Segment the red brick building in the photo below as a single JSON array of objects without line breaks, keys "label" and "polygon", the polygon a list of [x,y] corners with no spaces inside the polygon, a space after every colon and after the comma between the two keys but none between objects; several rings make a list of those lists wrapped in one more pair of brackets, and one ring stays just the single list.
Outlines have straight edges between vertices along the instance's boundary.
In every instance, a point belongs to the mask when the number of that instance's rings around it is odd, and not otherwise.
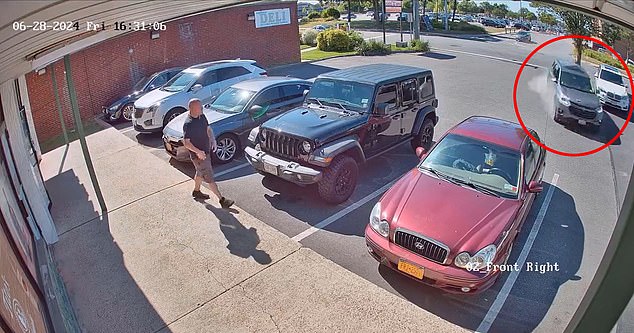
[{"label": "red brick building", "polygon": [[[296,2],[282,2],[266,4],[234,6],[182,18],[166,23],[166,30],[158,32],[158,38],[152,38],[151,31],[135,31],[113,39],[107,40],[71,55],[72,72],[82,119],[90,119],[101,111],[101,107],[129,92],[135,82],[142,77],[167,68],[179,66],[187,67],[199,63],[223,59],[253,59],[265,67],[300,61]],[[26,75],[33,119],[39,143],[63,133],[56,105],[52,85],[51,69],[55,71],[66,127],[74,128],[66,84],[63,61],[59,60],[47,68],[44,73],[32,72]],[[252,13],[257,11],[290,7],[290,24],[256,28]]]}]

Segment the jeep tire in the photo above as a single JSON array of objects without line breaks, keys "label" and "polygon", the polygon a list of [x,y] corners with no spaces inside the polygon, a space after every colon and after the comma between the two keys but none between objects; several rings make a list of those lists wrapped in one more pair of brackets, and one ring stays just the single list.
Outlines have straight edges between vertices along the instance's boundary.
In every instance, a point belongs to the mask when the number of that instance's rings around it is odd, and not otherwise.
[{"label": "jeep tire", "polygon": [[356,162],[352,157],[345,155],[341,155],[334,158],[330,165],[323,171],[323,179],[317,183],[318,196],[328,203],[337,204],[344,202],[352,195],[356,187],[358,172],[358,167]]},{"label": "jeep tire", "polygon": [[429,118],[425,118],[420,128],[418,133],[414,136],[411,142],[412,147],[414,150],[418,147],[424,147],[428,152],[433,143],[434,127],[433,121]]}]

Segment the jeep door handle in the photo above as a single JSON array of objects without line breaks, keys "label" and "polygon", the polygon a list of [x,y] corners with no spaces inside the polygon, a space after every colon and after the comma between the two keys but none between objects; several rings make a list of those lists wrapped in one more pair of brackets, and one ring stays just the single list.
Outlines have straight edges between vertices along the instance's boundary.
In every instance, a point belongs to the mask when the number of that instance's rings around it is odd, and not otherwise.
[{"label": "jeep door handle", "polygon": [[397,120],[401,118],[401,115],[400,114],[392,117],[393,120]]}]

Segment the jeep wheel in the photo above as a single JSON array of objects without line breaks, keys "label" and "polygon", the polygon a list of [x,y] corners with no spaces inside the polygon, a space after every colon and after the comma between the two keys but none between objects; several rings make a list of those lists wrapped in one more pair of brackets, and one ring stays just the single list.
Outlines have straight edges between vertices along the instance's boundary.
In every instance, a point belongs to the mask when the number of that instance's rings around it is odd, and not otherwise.
[{"label": "jeep wheel", "polygon": [[426,118],[423,122],[419,131],[417,135],[412,139],[411,143],[414,150],[418,147],[424,147],[427,151],[431,148],[433,141],[434,130],[434,126],[433,122],[430,118]]},{"label": "jeep wheel", "polygon": [[338,204],[347,200],[354,191],[357,182],[358,168],[354,159],[348,156],[343,155],[335,158],[328,168],[323,171],[323,178],[317,185],[318,195],[325,201],[332,204]]}]

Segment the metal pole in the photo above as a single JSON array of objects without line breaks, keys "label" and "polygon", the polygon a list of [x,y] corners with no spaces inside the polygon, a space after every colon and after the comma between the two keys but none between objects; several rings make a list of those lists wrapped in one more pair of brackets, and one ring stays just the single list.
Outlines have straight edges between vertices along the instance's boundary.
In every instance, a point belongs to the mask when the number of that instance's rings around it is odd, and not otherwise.
[{"label": "metal pole", "polygon": [[351,0],[348,0],[348,21],[350,27],[351,17]]},{"label": "metal pole", "polygon": [[383,0],[382,7],[382,18],[381,16],[382,24],[383,40],[383,44],[386,44],[386,38],[385,23],[387,14],[386,11],[386,4],[385,0]]},{"label": "metal pole", "polygon": [[64,64],[65,68],[67,85],[71,104],[71,108],[74,118],[82,150],[91,181],[101,208],[102,212],[106,212],[107,208],[97,179],[90,155],[85,138],[85,135],[79,111],[76,92],[72,77],[70,61],[70,55],[64,55]]},{"label": "metal pole", "polygon": [[413,14],[413,30],[414,40],[420,40],[420,22],[421,16],[420,18],[419,0],[413,0],[412,2]]},{"label": "metal pole", "polygon": [[595,275],[586,293],[564,332],[571,333],[610,332],[613,328],[634,294],[634,267],[631,261],[631,256],[634,251],[634,179],[632,176],[627,190],[621,212],[613,233],[609,242],[607,248]]},{"label": "metal pole", "polygon": [[62,130],[63,132],[65,143],[67,145],[69,144],[69,140],[67,131],[63,114],[63,112],[59,96],[58,88],[56,78],[54,65],[52,64],[48,67],[51,72],[52,85],[53,87],[56,106],[58,113]]},{"label": "metal pole", "polygon": [[447,0],[444,0],[444,14],[443,12],[444,18],[443,16],[444,26],[445,27],[444,29],[446,32],[449,28],[448,27],[447,7]]}]

